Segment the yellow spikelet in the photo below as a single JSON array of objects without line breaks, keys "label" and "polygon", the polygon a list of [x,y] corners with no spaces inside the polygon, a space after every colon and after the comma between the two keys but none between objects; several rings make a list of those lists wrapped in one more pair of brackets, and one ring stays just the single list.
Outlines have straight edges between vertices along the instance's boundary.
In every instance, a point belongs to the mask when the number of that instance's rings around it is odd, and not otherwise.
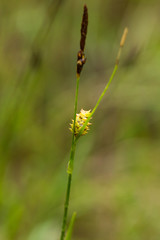
[{"label": "yellow spikelet", "polygon": [[[75,130],[75,133],[74,133],[76,137],[78,135],[81,129],[90,115],[91,114],[91,110],[87,111],[86,111],[82,109],[81,110],[79,114],[76,114]],[[88,122],[84,130],[81,135],[84,135],[88,133],[89,127],[91,124],[92,123]],[[69,125],[72,127],[68,128],[72,131],[70,132],[73,132],[74,120],[71,121],[73,122]]]}]

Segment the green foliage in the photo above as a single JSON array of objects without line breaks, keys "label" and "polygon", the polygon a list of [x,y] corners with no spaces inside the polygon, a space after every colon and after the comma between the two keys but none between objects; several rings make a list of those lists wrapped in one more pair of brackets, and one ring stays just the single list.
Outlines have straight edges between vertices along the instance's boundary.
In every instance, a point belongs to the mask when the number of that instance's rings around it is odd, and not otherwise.
[{"label": "green foliage", "polygon": [[68,229],[65,239],[66,240],[71,240],[73,229],[76,216],[76,212],[74,212],[71,219]]}]

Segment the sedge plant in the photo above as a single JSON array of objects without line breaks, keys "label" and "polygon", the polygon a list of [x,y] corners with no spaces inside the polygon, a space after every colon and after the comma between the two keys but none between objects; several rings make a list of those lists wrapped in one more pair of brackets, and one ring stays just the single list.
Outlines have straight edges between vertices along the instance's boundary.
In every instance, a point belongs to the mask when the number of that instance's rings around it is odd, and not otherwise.
[{"label": "sedge plant", "polygon": [[71,219],[70,224],[68,228],[67,234],[64,233],[66,233],[66,229],[68,212],[70,196],[71,189],[72,177],[74,165],[74,159],[76,147],[77,142],[81,136],[86,135],[88,131],[91,124],[90,121],[91,120],[93,115],[98,107],[110,85],[117,71],[119,63],[121,52],[125,42],[128,31],[128,28],[125,28],[120,42],[118,53],[116,59],[115,65],[112,73],[103,91],[94,107],[92,111],[90,110],[86,111],[82,109],[81,109],[80,113],[77,113],[78,92],[79,88],[80,75],[86,60],[84,51],[88,25],[88,9],[86,5],[84,5],[83,17],[82,18],[81,28],[80,51],[78,52],[77,59],[77,63],[76,86],[75,100],[74,109],[74,116],[71,124],[70,125],[70,129],[72,133],[72,140],[70,154],[70,158],[68,164],[67,170],[68,178],[66,194],[65,202],[64,206],[64,210],[62,226],[60,240],[70,240],[71,238],[72,231],[74,222],[75,221],[76,213],[74,212]]}]

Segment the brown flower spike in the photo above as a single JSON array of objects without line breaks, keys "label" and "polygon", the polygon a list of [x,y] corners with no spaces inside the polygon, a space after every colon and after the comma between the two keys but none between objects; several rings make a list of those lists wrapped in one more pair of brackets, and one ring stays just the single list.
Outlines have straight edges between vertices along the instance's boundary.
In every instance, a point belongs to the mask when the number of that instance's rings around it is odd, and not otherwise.
[{"label": "brown flower spike", "polygon": [[84,9],[82,21],[81,28],[81,34],[80,47],[81,51],[84,51],[86,38],[87,33],[88,21],[88,10],[86,5],[84,5]]},{"label": "brown flower spike", "polygon": [[84,63],[85,65],[86,60],[84,52],[86,37],[87,33],[88,21],[88,10],[86,5],[84,5],[84,9],[83,14],[81,26],[81,34],[80,47],[80,51],[78,52],[77,59],[77,77],[79,77],[82,70]]}]

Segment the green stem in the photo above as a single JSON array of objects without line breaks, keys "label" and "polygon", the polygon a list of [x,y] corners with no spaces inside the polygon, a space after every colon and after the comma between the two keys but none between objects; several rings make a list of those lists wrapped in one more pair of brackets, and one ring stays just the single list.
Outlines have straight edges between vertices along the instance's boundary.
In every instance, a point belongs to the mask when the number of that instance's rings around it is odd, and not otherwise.
[{"label": "green stem", "polygon": [[64,240],[66,228],[67,218],[69,205],[70,195],[71,187],[72,177],[73,167],[75,152],[76,146],[75,135],[74,137],[75,127],[76,118],[77,108],[78,97],[79,83],[79,77],[77,77],[76,91],[75,98],[74,115],[73,131],[72,138],[72,142],[70,154],[70,160],[69,160],[67,172],[68,172],[68,179],[66,195],[65,203],[64,208],[63,222],[62,224],[61,235],[60,240]]},{"label": "green stem", "polygon": [[118,67],[118,65],[115,65],[114,69],[110,78],[104,90],[98,100],[94,108],[91,113],[91,118],[92,116],[95,112],[101,101],[106,92],[110,85],[114,77]]},{"label": "green stem", "polygon": [[[73,148],[75,148],[74,144],[75,138],[75,134],[74,136],[75,130],[75,125],[76,119],[77,107],[78,97],[79,83],[79,79],[81,78],[77,77],[76,91],[75,98],[75,102],[74,113],[74,117],[73,121],[74,120],[73,124],[73,128],[72,141],[71,149],[70,160],[69,160],[67,172],[70,174],[72,174],[73,168],[74,157],[72,157]],[[75,152],[75,149],[74,150]]]},{"label": "green stem", "polygon": [[114,68],[110,78],[107,84],[106,85],[106,86],[103,91],[98,100],[95,106],[90,115],[81,129],[78,135],[79,136],[77,136],[75,141],[77,141],[83,132],[88,123],[95,112],[101,101],[106,92],[110,85],[114,77],[118,67],[117,63]]},{"label": "green stem", "polygon": [[66,198],[64,208],[64,213],[62,227],[60,240],[63,240],[65,235],[66,225],[67,219],[68,209],[69,205],[70,193],[72,178],[72,174],[68,174],[68,182],[67,187]]},{"label": "green stem", "polygon": [[76,115],[77,109],[78,94],[79,84],[79,77],[77,77],[77,82],[75,99],[74,118],[73,127],[72,142],[70,156],[70,160],[69,160],[67,172],[68,172],[68,180],[66,196],[65,204],[64,209],[63,223],[62,226],[61,236],[60,240],[64,240],[66,227],[67,217],[69,204],[71,185],[72,177],[74,158],[76,146],[76,143],[79,138],[83,132],[85,128],[89,122],[91,118],[95,112],[101,101],[106,92],[110,85],[114,77],[117,70],[122,48],[124,44],[128,30],[127,27],[124,31],[120,44],[120,46],[116,60],[116,63],[110,78],[104,89],[97,102],[94,108],[83,126],[80,131],[77,137],[74,136],[75,130]]}]

